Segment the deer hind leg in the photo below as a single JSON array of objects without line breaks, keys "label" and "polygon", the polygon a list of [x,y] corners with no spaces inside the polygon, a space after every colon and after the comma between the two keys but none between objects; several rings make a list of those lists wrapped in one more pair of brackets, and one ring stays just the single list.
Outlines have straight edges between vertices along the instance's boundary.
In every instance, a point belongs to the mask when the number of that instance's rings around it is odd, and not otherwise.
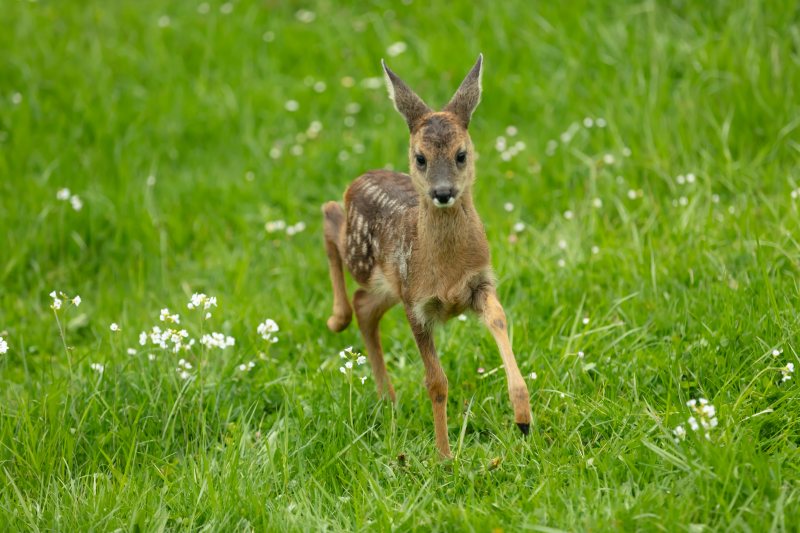
[{"label": "deer hind leg", "polygon": [[324,204],[322,208],[324,216],[324,238],[326,251],[329,263],[330,276],[333,289],[333,314],[327,319],[327,326],[331,331],[340,332],[348,326],[352,318],[352,309],[348,301],[344,276],[341,249],[341,243],[343,242],[345,217],[343,209],[339,203],[331,201]]},{"label": "deer hind leg", "polygon": [[432,404],[435,438],[437,448],[441,457],[446,458],[451,457],[447,425],[447,411],[448,381],[436,352],[431,329],[420,323],[414,315],[413,310],[406,308],[407,316],[422,358],[425,369],[425,384]]},{"label": "deer hind leg", "polygon": [[507,331],[507,322],[505,313],[493,290],[485,292],[479,300],[477,311],[481,314],[483,321],[491,332],[499,349],[505,370],[508,384],[508,391],[515,417],[515,422],[523,434],[527,435],[530,430],[531,416],[529,396],[527,386],[521,374],[514,356]]},{"label": "deer hind leg", "polygon": [[382,317],[397,301],[387,294],[369,292],[364,289],[358,289],[354,295],[353,302],[360,332],[364,340],[368,357],[376,384],[379,396],[390,398],[393,403],[395,400],[395,392],[386,368],[380,338],[379,323]]}]

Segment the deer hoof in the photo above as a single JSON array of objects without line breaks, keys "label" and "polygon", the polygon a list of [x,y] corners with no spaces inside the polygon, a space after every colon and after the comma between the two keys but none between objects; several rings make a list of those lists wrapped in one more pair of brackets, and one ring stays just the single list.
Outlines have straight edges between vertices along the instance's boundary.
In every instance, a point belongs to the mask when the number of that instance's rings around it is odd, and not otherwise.
[{"label": "deer hoof", "polygon": [[327,321],[327,327],[333,332],[337,333],[342,331],[347,328],[351,320],[351,317],[347,316],[342,317],[334,315],[329,317]]},{"label": "deer hoof", "polygon": [[530,424],[528,423],[517,423],[517,425],[522,433],[522,434],[526,436],[529,435],[530,429]]}]

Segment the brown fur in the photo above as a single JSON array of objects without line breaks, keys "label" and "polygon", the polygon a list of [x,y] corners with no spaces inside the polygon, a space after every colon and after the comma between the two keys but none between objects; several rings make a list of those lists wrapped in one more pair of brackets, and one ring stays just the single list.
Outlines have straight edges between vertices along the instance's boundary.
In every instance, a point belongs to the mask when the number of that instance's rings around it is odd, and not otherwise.
[{"label": "brown fur", "polygon": [[[506,330],[506,316],[497,300],[488,244],[483,227],[472,201],[472,187],[475,180],[474,153],[467,127],[472,113],[480,98],[481,57],[443,112],[433,112],[392,72],[384,66],[391,95],[399,112],[405,117],[411,133],[409,150],[410,174],[376,170],[360,176],[346,189],[343,208],[335,202],[325,203],[325,241],[334,293],[333,315],[327,320],[330,329],[341,332],[349,323],[353,312],[346,295],[343,273],[343,264],[361,287],[354,296],[353,304],[380,395],[395,396],[385,365],[379,335],[379,322],[384,313],[395,304],[402,302],[427,372],[425,382],[432,402],[437,448],[444,457],[450,454],[446,421],[446,404],[448,385],[433,343],[432,327],[466,311],[473,311],[479,314],[497,342],[508,377],[509,393],[517,423],[526,434],[530,423],[530,411],[527,388],[516,364]],[[456,199],[449,207],[437,207],[430,192],[437,186],[451,187]],[[458,161],[459,154],[465,155],[465,161]],[[417,161],[424,156],[424,166]]]}]

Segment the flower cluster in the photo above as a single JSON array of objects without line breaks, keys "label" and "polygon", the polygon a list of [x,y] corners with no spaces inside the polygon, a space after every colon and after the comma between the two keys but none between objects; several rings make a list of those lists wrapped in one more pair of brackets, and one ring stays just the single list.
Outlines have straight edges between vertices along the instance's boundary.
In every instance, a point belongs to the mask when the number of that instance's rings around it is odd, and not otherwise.
[{"label": "flower cluster", "polygon": [[61,201],[67,201],[71,204],[72,208],[76,211],[80,211],[83,207],[83,203],[81,199],[78,195],[73,195],[68,188],[63,188],[58,190],[56,194],[56,198]]},{"label": "flower cluster", "polygon": [[77,308],[81,303],[81,297],[77,295],[71,298],[61,291],[55,291],[55,290],[48,294],[53,300],[50,308],[56,311],[60,309],[65,301],[71,303]]},{"label": "flower cluster", "polygon": [[237,367],[239,371],[244,372],[249,372],[255,366],[255,362],[254,361],[250,361],[250,362],[241,364]]},{"label": "flower cluster", "polygon": [[210,297],[203,293],[195,293],[191,296],[190,301],[187,305],[187,308],[191,310],[196,309],[200,309],[202,306],[202,309],[208,311],[212,307],[217,307],[217,297]]},{"label": "flower cluster", "polygon": [[180,378],[184,380],[188,379],[191,375],[189,371],[193,368],[192,364],[188,361],[183,358],[179,360],[176,370]]},{"label": "flower cluster", "polygon": [[[353,351],[353,347],[350,346],[339,352],[339,357],[344,360],[343,365],[339,367],[339,371],[343,374],[348,375],[356,367],[364,365],[368,359],[361,354]],[[362,376],[358,379],[364,384],[368,376]]]},{"label": "flower cluster", "polygon": [[284,231],[288,236],[292,236],[305,230],[306,226],[305,222],[301,221],[289,226],[283,219],[280,220],[270,221],[265,224],[265,230],[269,233],[274,233],[280,231]]},{"label": "flower cluster", "polygon": [[[496,138],[495,145],[496,150],[501,153],[501,159],[504,161],[509,161],[527,147],[524,142],[520,140],[512,144],[505,136],[500,136]],[[516,136],[518,129],[514,126],[508,126],[506,129],[506,134],[510,137]]]},{"label": "flower cluster", "polygon": [[792,362],[788,362],[785,366],[780,369],[782,376],[781,382],[785,382],[792,379],[792,375],[794,371],[794,365]]},{"label": "flower cluster", "polygon": [[274,334],[278,332],[279,328],[276,322],[272,319],[266,319],[263,323],[259,324],[257,328],[257,333],[266,341],[270,343],[274,343],[278,342],[278,337]]},{"label": "flower cluster", "polygon": [[99,374],[103,374],[104,370],[104,365],[99,363],[91,363],[90,368]]},{"label": "flower cluster", "polygon": [[160,312],[160,322],[169,322],[177,324],[180,324],[180,318],[178,314],[170,314],[169,308],[163,308]]},{"label": "flower cluster", "polygon": [[[710,432],[712,428],[717,427],[718,423],[715,407],[704,398],[700,398],[696,400],[692,399],[686,403],[693,415],[686,420],[692,430],[696,432],[703,430],[705,438],[710,440]],[[673,430],[674,440],[678,442],[685,439],[687,433],[683,426],[679,425]]]},{"label": "flower cluster", "polygon": [[224,349],[232,346],[235,344],[235,340],[232,336],[227,336],[221,333],[213,332],[210,334],[203,335],[199,343],[208,348],[215,348]]},{"label": "flower cluster", "polygon": [[190,338],[188,331],[184,329],[178,330],[171,328],[163,330],[158,326],[153,326],[149,334],[144,331],[139,334],[139,344],[144,347],[149,340],[153,345],[165,350],[169,350],[175,353],[182,351],[187,351],[194,346],[195,340]]}]

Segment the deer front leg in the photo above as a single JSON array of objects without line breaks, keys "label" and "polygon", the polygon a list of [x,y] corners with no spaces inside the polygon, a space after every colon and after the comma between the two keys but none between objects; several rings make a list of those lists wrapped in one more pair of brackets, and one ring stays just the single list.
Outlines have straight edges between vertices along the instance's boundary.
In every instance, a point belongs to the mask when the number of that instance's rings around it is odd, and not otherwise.
[{"label": "deer front leg", "polygon": [[358,289],[354,295],[353,302],[360,331],[364,340],[368,357],[376,384],[379,396],[384,397],[388,396],[393,403],[395,400],[395,392],[385,366],[384,356],[380,340],[379,322],[386,311],[397,302],[381,294],[371,293],[364,289]]},{"label": "deer front leg", "polygon": [[482,298],[478,300],[477,310],[481,315],[483,321],[491,332],[499,349],[507,377],[509,397],[514,410],[515,422],[525,436],[530,432],[531,417],[529,395],[527,386],[521,374],[514,356],[507,331],[507,322],[505,313],[493,289],[485,292]]},{"label": "deer front leg", "polygon": [[441,457],[450,459],[451,453],[449,443],[447,425],[447,409],[448,381],[437,355],[433,339],[433,333],[431,329],[415,318],[413,310],[406,308],[407,315],[413,334],[421,355],[425,369],[425,383],[432,405],[434,426],[436,445]]}]

